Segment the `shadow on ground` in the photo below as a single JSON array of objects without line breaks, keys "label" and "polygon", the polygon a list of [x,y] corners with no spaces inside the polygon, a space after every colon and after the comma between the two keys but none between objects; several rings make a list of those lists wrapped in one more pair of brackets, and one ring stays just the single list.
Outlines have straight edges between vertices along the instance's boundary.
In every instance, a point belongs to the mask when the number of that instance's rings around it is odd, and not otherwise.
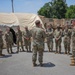
[{"label": "shadow on ground", "polygon": [[[72,55],[72,53],[68,54],[65,55]],[[66,54],[63,52],[61,52],[61,54]]]},{"label": "shadow on ground", "polygon": [[13,56],[11,55],[4,55],[6,56],[1,56],[0,58],[8,58]]},{"label": "shadow on ground", "polygon": [[56,51],[50,51],[50,52],[47,50],[43,51],[45,52],[52,53]]},{"label": "shadow on ground", "polygon": [[46,63],[45,64],[44,62],[43,67],[55,67],[55,64],[54,64],[50,62]]}]

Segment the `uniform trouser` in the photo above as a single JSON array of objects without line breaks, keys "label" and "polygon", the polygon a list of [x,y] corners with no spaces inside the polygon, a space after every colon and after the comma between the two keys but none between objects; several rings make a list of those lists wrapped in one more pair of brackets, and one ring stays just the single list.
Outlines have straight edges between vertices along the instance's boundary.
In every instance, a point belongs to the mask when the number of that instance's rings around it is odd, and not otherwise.
[{"label": "uniform trouser", "polygon": [[28,40],[24,39],[25,47],[27,50],[28,52],[28,50],[31,51],[31,40]]},{"label": "uniform trouser", "polygon": [[4,44],[0,45],[0,54],[2,54],[3,45]]},{"label": "uniform trouser", "polygon": [[[55,39],[56,48],[56,52],[60,52],[59,53],[61,52],[61,40],[56,41]],[[59,51],[58,50],[59,47]]]},{"label": "uniform trouser", "polygon": [[42,63],[43,61],[43,48],[41,48],[38,46],[33,46],[33,52],[32,59],[33,63],[36,63],[37,57],[37,52],[38,54],[38,59],[39,63]]},{"label": "uniform trouser", "polygon": [[72,56],[74,56],[75,58],[75,42],[73,43],[72,44]]},{"label": "uniform trouser", "polygon": [[[7,51],[9,54],[11,50],[12,53],[12,43],[8,43],[10,42],[6,43],[7,45]],[[10,50],[10,51],[9,52],[9,50]]]},{"label": "uniform trouser", "polygon": [[69,43],[66,41],[64,41],[64,43],[65,53],[69,52],[68,53],[70,52],[70,41]]},{"label": "uniform trouser", "polygon": [[52,41],[47,41],[47,43],[48,49],[52,51],[53,49],[53,41],[51,40]]},{"label": "uniform trouser", "polygon": [[72,56],[74,56],[75,58],[75,50],[72,50]]},{"label": "uniform trouser", "polygon": [[23,41],[21,40],[22,41],[18,40],[17,43],[17,49],[19,52],[19,46],[20,48],[19,43],[21,43],[21,47],[23,51],[24,50],[23,45]]}]

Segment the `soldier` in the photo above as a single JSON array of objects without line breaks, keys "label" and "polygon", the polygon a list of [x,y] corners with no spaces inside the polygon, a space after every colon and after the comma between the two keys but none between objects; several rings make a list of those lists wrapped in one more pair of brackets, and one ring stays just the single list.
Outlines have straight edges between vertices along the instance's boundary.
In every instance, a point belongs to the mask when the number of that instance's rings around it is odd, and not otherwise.
[{"label": "soldier", "polygon": [[48,52],[53,51],[53,28],[52,30],[51,25],[48,25],[47,28],[46,32],[47,38],[46,36],[47,40],[47,45],[49,50],[50,51]]},{"label": "soldier", "polygon": [[73,21],[74,23],[73,24],[72,35],[72,56],[74,56],[75,58],[75,18]]},{"label": "soldier", "polygon": [[71,29],[68,28],[68,24],[65,28],[64,33],[64,42],[65,54],[70,54],[70,50],[71,38]]},{"label": "soldier", "polygon": [[[6,29],[5,38],[7,48],[7,52],[10,54],[11,53],[13,53],[12,50],[13,38],[13,36],[11,32],[10,33],[10,28],[9,27]],[[9,51],[9,49],[10,49],[10,50]]]},{"label": "soldier", "polygon": [[25,47],[27,51],[28,53],[28,51],[31,52],[31,34],[29,30],[28,31],[28,27],[25,27],[25,30],[23,34],[24,39]]},{"label": "soldier", "polygon": [[75,19],[73,20],[72,21],[73,26],[72,31],[72,51],[71,64],[69,65],[74,66],[75,66]]},{"label": "soldier", "polygon": [[37,51],[39,55],[38,59],[41,67],[42,65],[43,67],[42,61],[43,63],[43,53],[44,47],[44,43],[43,38],[44,40],[45,36],[43,29],[40,28],[40,21],[38,20],[35,22],[36,26],[33,30],[32,28],[32,30],[33,44],[33,55],[32,56],[33,66],[34,66],[38,65],[36,64],[37,56]]},{"label": "soldier", "polygon": [[24,51],[22,38],[22,30],[21,32],[19,25],[17,28],[18,31],[16,32],[17,42],[17,54],[19,51],[19,43],[21,43],[22,52],[23,51]]},{"label": "soldier", "polygon": [[[60,25],[57,25],[57,28],[54,33],[55,40],[56,48],[56,52],[54,53],[61,53],[61,48],[62,36],[62,32],[60,28]],[[58,50],[59,47],[59,52]]]},{"label": "soldier", "polygon": [[2,36],[3,36],[2,31],[0,28],[0,56],[4,56],[6,55],[2,54],[3,45],[3,41]]}]

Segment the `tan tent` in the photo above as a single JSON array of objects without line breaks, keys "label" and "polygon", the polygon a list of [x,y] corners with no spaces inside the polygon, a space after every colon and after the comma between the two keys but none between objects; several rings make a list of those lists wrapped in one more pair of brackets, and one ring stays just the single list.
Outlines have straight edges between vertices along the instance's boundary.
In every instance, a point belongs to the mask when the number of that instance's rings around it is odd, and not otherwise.
[{"label": "tan tent", "polygon": [[43,28],[44,28],[44,26],[41,20],[38,15],[34,14],[22,13],[0,13],[0,28],[4,31],[5,31],[5,27],[9,26],[10,27],[14,28],[14,30],[16,30],[15,27],[19,25],[20,26],[22,31],[23,31],[25,26],[28,26],[29,29],[33,29],[31,28],[35,27],[35,22],[36,20],[40,20]]}]

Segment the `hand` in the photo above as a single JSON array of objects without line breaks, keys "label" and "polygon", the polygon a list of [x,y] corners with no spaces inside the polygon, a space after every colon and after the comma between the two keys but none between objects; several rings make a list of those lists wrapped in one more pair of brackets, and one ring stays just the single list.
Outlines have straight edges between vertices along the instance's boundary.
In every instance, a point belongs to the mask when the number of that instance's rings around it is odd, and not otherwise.
[{"label": "hand", "polygon": [[29,40],[29,38],[25,37],[26,40]]},{"label": "hand", "polygon": [[56,38],[56,41],[58,41],[58,38]]},{"label": "hand", "polygon": [[48,34],[48,32],[45,33]]}]

